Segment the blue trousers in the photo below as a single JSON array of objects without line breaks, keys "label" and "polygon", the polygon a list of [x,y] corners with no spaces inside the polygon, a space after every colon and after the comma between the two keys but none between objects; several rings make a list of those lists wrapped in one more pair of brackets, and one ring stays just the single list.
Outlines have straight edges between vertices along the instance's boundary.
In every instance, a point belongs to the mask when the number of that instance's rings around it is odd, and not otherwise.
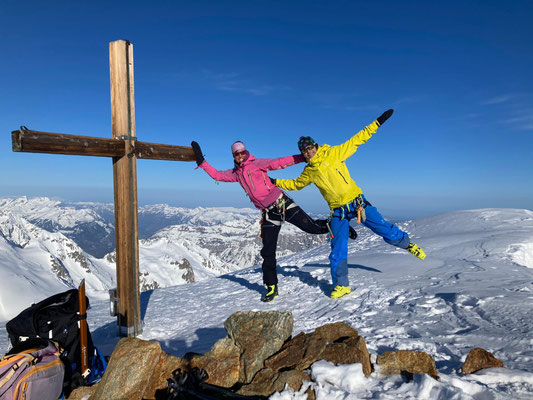
[{"label": "blue trousers", "polygon": [[[349,286],[347,258],[348,252],[349,222],[352,218],[357,218],[356,205],[355,200],[345,205],[334,209],[331,218],[331,228],[333,236],[331,243],[331,252],[329,258],[333,285]],[[408,234],[399,229],[397,226],[386,221],[375,207],[374,207],[363,198],[364,202],[363,206],[366,214],[366,219],[362,224],[384,239],[384,241],[394,246],[406,249],[410,242]]]}]

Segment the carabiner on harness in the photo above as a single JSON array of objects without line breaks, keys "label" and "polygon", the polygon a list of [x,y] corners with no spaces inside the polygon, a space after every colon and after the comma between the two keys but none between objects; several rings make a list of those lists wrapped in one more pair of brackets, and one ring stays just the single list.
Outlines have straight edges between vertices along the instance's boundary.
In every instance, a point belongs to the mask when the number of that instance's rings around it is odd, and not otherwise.
[{"label": "carabiner on harness", "polygon": [[355,205],[355,209],[357,213],[357,224],[361,224],[361,223],[366,221],[366,214],[364,206],[366,202],[364,200],[362,194],[359,194],[354,200]]}]

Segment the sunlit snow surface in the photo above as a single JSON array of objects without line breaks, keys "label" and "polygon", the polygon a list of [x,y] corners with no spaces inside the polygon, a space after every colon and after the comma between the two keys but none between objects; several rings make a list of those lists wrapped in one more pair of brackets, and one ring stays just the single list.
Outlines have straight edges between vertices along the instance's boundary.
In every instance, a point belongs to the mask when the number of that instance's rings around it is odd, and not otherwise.
[{"label": "sunlit snow surface", "polygon": [[[302,331],[309,332],[326,323],[344,321],[354,327],[365,339],[373,359],[384,351],[402,349],[428,352],[434,358],[441,378],[440,382],[425,375],[418,375],[410,383],[400,376],[382,376],[378,370],[366,379],[358,364],[337,366],[321,361],[314,364],[310,372],[316,383],[311,384],[321,399],[533,399],[533,212],[526,210],[500,209],[485,209],[450,213],[400,224],[427,253],[427,260],[421,261],[402,250],[389,246],[365,228],[357,227],[359,238],[349,244],[349,274],[353,295],[336,301],[329,299],[330,279],[328,260],[329,246],[325,245],[281,259],[278,271],[280,296],[269,305],[259,301],[263,291],[260,265],[199,282],[146,292],[141,297],[144,331],[140,338],[159,341],[165,351],[180,356],[189,351],[205,352],[226,333],[222,324],[234,312],[240,310],[275,310],[292,312],[294,319],[294,335]],[[94,341],[105,354],[110,354],[117,342],[115,319],[109,316],[108,302],[94,299],[88,318]],[[465,376],[458,372],[468,353],[473,347],[481,347],[491,352],[506,365],[506,369],[493,368]],[[306,395],[288,390],[271,397],[275,399],[304,399]],[[5,352],[9,345],[3,322],[0,326],[0,352]]]}]

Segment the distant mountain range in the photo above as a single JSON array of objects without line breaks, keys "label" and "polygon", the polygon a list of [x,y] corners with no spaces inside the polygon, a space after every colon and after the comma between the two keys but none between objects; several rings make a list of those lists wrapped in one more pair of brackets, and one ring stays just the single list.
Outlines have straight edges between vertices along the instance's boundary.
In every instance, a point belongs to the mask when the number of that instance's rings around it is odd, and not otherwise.
[{"label": "distant mountain range", "polygon": [[[12,309],[9,304],[15,302],[20,303],[20,296],[25,296],[32,302],[75,286],[85,277],[89,295],[100,298],[107,297],[107,290],[115,286],[114,209],[113,204],[63,202],[46,198],[0,198],[0,320],[4,319],[3,309]],[[260,263],[261,240],[258,236],[260,213],[253,209],[219,208],[176,208],[164,204],[139,207],[140,265],[140,282],[142,291],[193,282],[234,271]],[[314,235],[306,234],[287,222],[279,233],[278,256],[285,256],[309,249],[328,241],[327,235]]]}]

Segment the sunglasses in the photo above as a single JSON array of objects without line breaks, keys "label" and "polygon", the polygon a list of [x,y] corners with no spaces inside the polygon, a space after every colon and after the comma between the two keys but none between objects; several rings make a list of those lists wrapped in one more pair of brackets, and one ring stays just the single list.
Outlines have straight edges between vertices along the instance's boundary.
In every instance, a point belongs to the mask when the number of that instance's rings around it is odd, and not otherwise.
[{"label": "sunglasses", "polygon": [[306,147],[301,151],[303,155],[305,153],[306,153],[314,149],[315,147],[315,145],[310,145]]},{"label": "sunglasses", "polygon": [[246,154],[246,150],[240,150],[242,151],[237,151],[233,153],[233,157],[236,157],[241,156]]}]

